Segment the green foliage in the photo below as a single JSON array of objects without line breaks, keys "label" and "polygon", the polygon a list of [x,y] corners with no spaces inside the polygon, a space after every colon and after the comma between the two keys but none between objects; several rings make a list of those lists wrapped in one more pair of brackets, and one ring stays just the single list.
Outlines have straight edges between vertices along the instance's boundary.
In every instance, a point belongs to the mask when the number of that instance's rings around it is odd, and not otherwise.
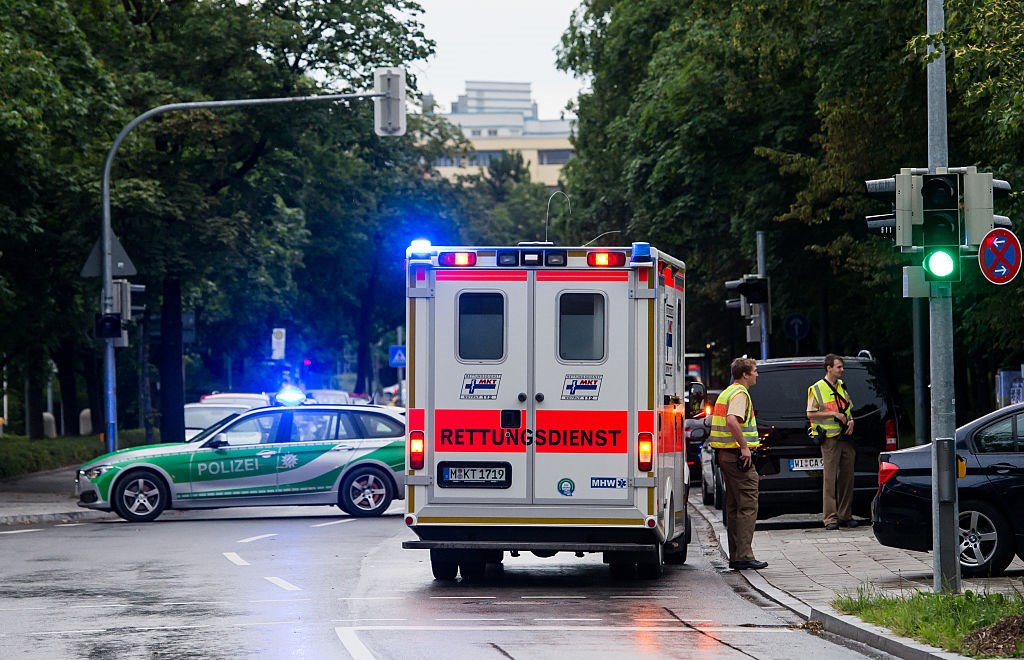
[{"label": "green foliage", "polygon": [[898,634],[953,652],[965,652],[962,643],[963,638],[972,631],[989,626],[1008,616],[1024,614],[1024,594],[980,593],[968,590],[961,594],[936,594],[917,591],[909,595],[888,595],[863,586],[855,595],[847,594],[836,598],[832,604],[840,611],[857,616],[866,621],[889,629]]},{"label": "green foliage", "polygon": [[[36,472],[58,469],[83,463],[107,452],[105,441],[100,435],[38,439],[31,440],[18,436],[6,435],[0,438],[0,455],[4,456],[0,464],[0,479],[8,479]],[[145,444],[145,433],[137,429],[120,431],[118,435],[120,449]]]}]

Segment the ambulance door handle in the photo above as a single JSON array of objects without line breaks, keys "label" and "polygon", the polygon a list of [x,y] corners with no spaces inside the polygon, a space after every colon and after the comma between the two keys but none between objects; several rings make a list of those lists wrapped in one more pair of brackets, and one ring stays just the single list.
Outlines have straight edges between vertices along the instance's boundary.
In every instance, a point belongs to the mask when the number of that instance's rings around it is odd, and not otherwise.
[{"label": "ambulance door handle", "polygon": [[543,393],[538,392],[535,396],[535,400],[539,403],[544,401],[544,397],[545,398]]},{"label": "ambulance door handle", "polygon": [[526,393],[524,392],[520,392],[517,397],[519,402],[526,402],[528,397]]}]

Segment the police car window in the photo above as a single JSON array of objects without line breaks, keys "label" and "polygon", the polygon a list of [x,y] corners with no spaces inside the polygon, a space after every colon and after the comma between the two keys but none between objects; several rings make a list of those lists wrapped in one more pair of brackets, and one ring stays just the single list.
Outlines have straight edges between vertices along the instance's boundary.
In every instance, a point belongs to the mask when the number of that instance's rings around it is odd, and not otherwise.
[{"label": "police car window", "polygon": [[335,439],[337,436],[338,414],[333,412],[303,411],[294,411],[292,419],[292,426],[289,441],[294,442],[322,441]]},{"label": "police car window", "polygon": [[356,428],[355,423],[351,415],[347,413],[343,413],[338,416],[338,428],[337,439],[347,439],[359,437],[359,432]]},{"label": "police car window", "polygon": [[978,431],[973,438],[978,453],[1008,453],[1015,452],[1013,416],[1008,416]]},{"label": "police car window", "polygon": [[275,441],[276,430],[279,424],[282,413],[277,412],[248,417],[231,426],[224,431],[229,446],[239,446],[263,444]]},{"label": "police car window", "polygon": [[564,360],[603,360],[605,353],[604,341],[605,335],[605,301],[603,295],[595,293],[563,293],[559,297],[558,343],[559,357]]},{"label": "police car window", "polygon": [[387,416],[378,414],[368,413],[357,413],[361,424],[367,437],[371,438],[392,437],[404,436],[405,430],[403,425]]},{"label": "police car window", "polygon": [[504,353],[504,331],[505,327],[504,300],[501,293],[463,293],[459,296],[458,313],[458,354],[461,359],[470,360],[500,360]]}]

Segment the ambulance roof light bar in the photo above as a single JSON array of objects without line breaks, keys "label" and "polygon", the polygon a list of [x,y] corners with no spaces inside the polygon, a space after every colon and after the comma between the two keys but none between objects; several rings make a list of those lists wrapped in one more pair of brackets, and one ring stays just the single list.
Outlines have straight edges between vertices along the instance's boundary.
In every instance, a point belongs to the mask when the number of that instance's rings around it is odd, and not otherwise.
[{"label": "ambulance roof light bar", "polygon": [[632,246],[631,263],[650,263],[652,260],[651,243],[641,242],[633,242]]},{"label": "ambulance roof light bar", "polygon": [[412,259],[418,259],[429,260],[432,256],[434,252],[431,243],[428,239],[414,239],[407,250],[407,258]]},{"label": "ambulance roof light bar", "polygon": [[626,256],[624,252],[618,251],[605,251],[592,251],[587,253],[587,262],[588,266],[597,267],[620,267],[626,265]]},{"label": "ambulance roof light bar", "polygon": [[458,252],[443,252],[438,255],[438,264],[441,266],[451,266],[462,267],[475,266],[477,261],[477,253],[469,251],[460,251]]}]

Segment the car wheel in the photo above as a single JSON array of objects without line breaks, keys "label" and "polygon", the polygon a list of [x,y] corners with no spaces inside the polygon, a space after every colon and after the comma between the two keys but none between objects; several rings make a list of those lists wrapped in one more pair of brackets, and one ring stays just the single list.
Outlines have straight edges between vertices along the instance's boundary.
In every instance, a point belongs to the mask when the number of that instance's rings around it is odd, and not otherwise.
[{"label": "car wheel", "polygon": [[349,472],[343,480],[339,492],[339,506],[352,516],[363,517],[380,516],[387,510],[393,498],[393,494],[390,479],[377,469],[372,467],[356,467]]},{"label": "car wheel", "polygon": [[702,503],[705,505],[714,505],[714,493],[708,480],[702,479],[701,483]]},{"label": "car wheel", "polygon": [[724,510],[725,496],[725,487],[720,470],[715,469],[713,472],[714,480],[714,508]]},{"label": "car wheel", "polygon": [[1002,574],[1012,559],[1014,552],[1013,534],[1005,518],[995,507],[980,501],[966,501],[961,503],[959,515],[959,559],[963,575],[969,577],[988,577]]},{"label": "car wheel", "polygon": [[116,513],[126,520],[133,522],[148,522],[156,519],[167,507],[170,492],[161,477],[149,470],[137,470],[129,473],[117,483],[114,490],[113,507]]},{"label": "car wheel", "polygon": [[453,581],[456,577],[458,570],[458,564],[452,552],[443,550],[431,549],[430,554],[431,567],[432,573],[435,579],[445,581]]}]

